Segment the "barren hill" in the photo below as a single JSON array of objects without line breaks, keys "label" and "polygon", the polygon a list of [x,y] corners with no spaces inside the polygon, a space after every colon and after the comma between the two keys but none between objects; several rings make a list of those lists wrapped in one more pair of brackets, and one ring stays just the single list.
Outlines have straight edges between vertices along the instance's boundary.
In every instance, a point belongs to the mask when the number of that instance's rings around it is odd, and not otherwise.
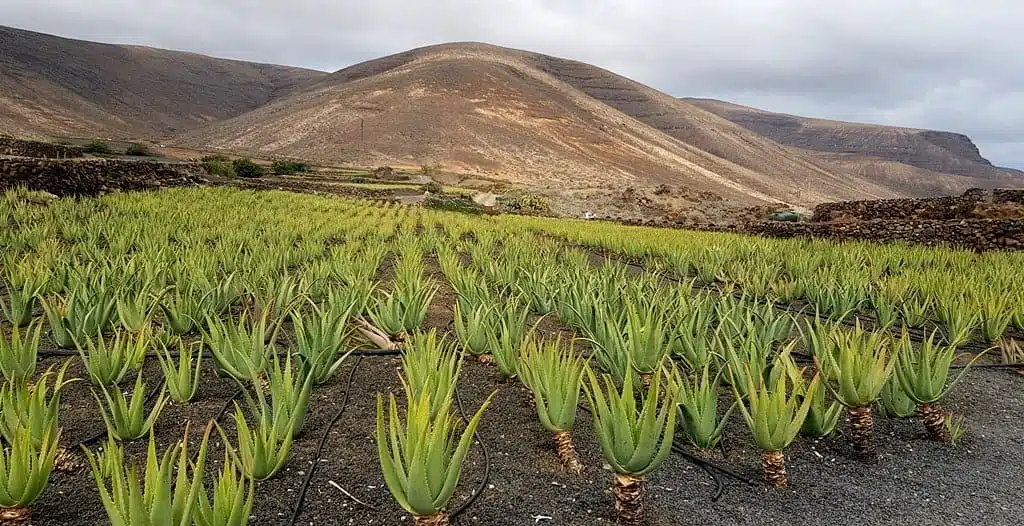
[{"label": "barren hill", "polygon": [[[721,116],[752,131],[785,145],[830,154],[822,158],[873,166],[880,173],[905,174],[913,172],[905,167],[913,167],[924,171],[991,180],[990,184],[1023,179],[1024,172],[994,166],[984,158],[969,137],[957,133],[818,119],[772,112],[712,99],[682,99],[688,102]],[[886,160],[904,165],[884,169]],[[983,185],[985,181],[971,181],[965,181]],[[925,172],[918,171],[918,175],[925,176]]]},{"label": "barren hill", "polygon": [[304,69],[213,58],[196,54],[143,47],[105,44],[76,40],[0,26],[0,133],[23,135],[79,134],[93,136],[132,137],[168,135],[208,122],[239,115],[318,80],[324,73]]},{"label": "barren hill", "polygon": [[892,188],[834,169],[810,156],[785,147],[700,108],[594,66],[522,51],[475,43],[432,46],[352,66],[331,75],[312,87],[240,116],[183,134],[182,144],[258,154],[292,156],[327,162],[366,164],[440,164],[449,169],[475,173],[540,188],[557,189],[666,184],[698,191],[709,191],[737,201],[807,203],[836,199],[898,196]]}]

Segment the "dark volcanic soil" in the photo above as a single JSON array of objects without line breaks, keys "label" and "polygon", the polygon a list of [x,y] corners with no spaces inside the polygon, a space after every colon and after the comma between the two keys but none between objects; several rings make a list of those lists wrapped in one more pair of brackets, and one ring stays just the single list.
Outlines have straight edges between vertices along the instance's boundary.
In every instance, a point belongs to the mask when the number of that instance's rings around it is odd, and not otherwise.
[{"label": "dark volcanic soil", "polygon": [[[949,397],[949,408],[965,413],[972,429],[966,441],[956,448],[925,440],[918,422],[876,419],[876,445],[881,457],[872,465],[855,461],[850,446],[840,437],[819,441],[800,440],[787,454],[792,486],[786,490],[771,490],[724,479],[725,493],[717,503],[711,502],[715,487],[709,476],[682,457],[672,456],[650,478],[650,524],[895,524],[1016,524],[1024,498],[1019,491],[1019,481],[1024,479],[1024,437],[1022,377],[1004,371],[978,369]],[[457,519],[459,524],[515,525],[534,524],[538,517],[552,517],[538,524],[581,525],[612,522],[611,474],[603,469],[589,414],[580,414],[576,436],[577,446],[587,469],[581,478],[561,473],[551,438],[540,428],[526,392],[520,385],[501,381],[490,367],[468,362],[459,387],[467,412],[474,411],[492,390],[499,391],[478,432],[492,455],[490,480],[482,496]],[[332,431],[298,524],[404,524],[407,516],[388,495],[378,468],[373,438],[376,393],[398,389],[395,358],[364,358],[359,364],[347,409]],[[354,357],[335,379],[315,392],[305,434],[296,442],[290,464],[279,477],[260,484],[252,524],[285,524],[324,430],[342,402]],[[106,520],[92,478],[87,471],[75,475],[54,473],[51,487],[34,507],[34,525],[104,525]],[[235,389],[230,381],[215,378],[211,370],[205,377],[201,401],[186,407],[170,405],[160,420],[157,436],[160,447],[181,436],[185,420],[193,421],[193,439],[198,439],[202,422],[216,414]],[[68,445],[93,435],[102,426],[87,385],[82,381],[66,392],[61,419]],[[755,480],[759,478],[759,457],[740,418],[734,418],[726,432],[728,458],[714,460]],[[467,461],[453,509],[481,482],[484,461],[478,443]],[[330,484],[331,480],[379,511],[363,508]],[[220,463],[220,447],[211,452],[211,470]],[[138,441],[131,449],[142,455],[146,441]],[[146,367],[147,378],[157,373],[154,362]]]}]

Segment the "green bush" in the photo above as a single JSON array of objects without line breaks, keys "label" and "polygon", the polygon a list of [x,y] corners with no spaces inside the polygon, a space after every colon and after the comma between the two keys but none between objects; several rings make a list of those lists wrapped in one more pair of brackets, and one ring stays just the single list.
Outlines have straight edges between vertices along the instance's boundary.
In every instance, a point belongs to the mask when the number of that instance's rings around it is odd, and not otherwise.
[{"label": "green bush", "polygon": [[349,181],[352,183],[363,184],[368,182],[366,178],[362,177],[354,177]]},{"label": "green bush", "polygon": [[302,162],[284,161],[277,161],[272,164],[272,169],[275,174],[282,175],[290,175],[296,173],[301,173],[308,172],[312,169],[310,164]]},{"label": "green bush", "polygon": [[431,182],[424,184],[421,188],[424,192],[428,192],[434,194],[440,194],[444,193],[444,187],[440,184],[436,182],[432,181]]},{"label": "green bush", "polygon": [[550,213],[550,208],[548,200],[542,196],[530,195],[523,195],[519,196],[509,196],[501,200],[505,210],[512,213],[527,215],[546,215]]},{"label": "green bush", "polygon": [[83,148],[86,153],[97,154],[112,154],[113,152],[110,146],[105,142],[100,140],[96,140],[89,143]]},{"label": "green bush", "polygon": [[262,166],[255,163],[248,159],[241,158],[243,159],[235,159],[232,163],[235,173],[238,177],[247,178],[258,178],[266,175],[266,169]]},{"label": "green bush", "polygon": [[226,157],[219,155],[212,155],[201,158],[201,162],[205,170],[211,175],[229,178],[237,177],[232,161]]},{"label": "green bush", "polygon": [[479,204],[471,200],[458,198],[446,197],[429,197],[423,201],[425,208],[465,213],[473,215],[481,215],[484,211],[483,207]]},{"label": "green bush", "polygon": [[146,145],[139,143],[134,143],[127,147],[125,154],[131,156],[151,156],[152,152],[150,151]]}]

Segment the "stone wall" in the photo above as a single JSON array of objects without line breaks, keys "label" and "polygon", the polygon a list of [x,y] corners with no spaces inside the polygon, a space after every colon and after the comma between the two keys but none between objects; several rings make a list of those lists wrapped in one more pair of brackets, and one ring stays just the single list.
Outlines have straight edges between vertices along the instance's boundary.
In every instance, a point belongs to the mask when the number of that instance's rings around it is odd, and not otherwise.
[{"label": "stone wall", "polygon": [[904,242],[927,245],[947,244],[979,251],[1000,250],[1024,250],[1024,219],[967,219],[957,221],[953,220],[862,221],[849,223],[802,223],[767,221],[749,224],[743,230],[749,233],[771,237],[803,237],[885,242]]},{"label": "stone wall", "polygon": [[992,201],[997,204],[1012,203],[1024,204],[1024,189],[996,189],[992,191]]},{"label": "stone wall", "polygon": [[861,221],[886,220],[946,220],[967,218],[978,204],[992,199],[992,195],[984,190],[972,189],[959,196],[911,199],[897,199],[831,202],[818,205],[815,209],[812,221],[817,222],[840,220],[857,220]]},{"label": "stone wall", "polygon": [[24,140],[0,136],[0,155],[39,158],[47,158],[62,159],[82,157],[84,153],[83,149],[79,147],[61,145],[44,142]]},{"label": "stone wall", "polygon": [[0,158],[0,190],[23,185],[32,190],[46,191],[58,196],[79,195],[91,196],[114,190],[136,190],[172,186],[187,186],[207,183],[205,172],[199,163],[166,163],[147,161],[100,159],[66,160],[15,158]]}]

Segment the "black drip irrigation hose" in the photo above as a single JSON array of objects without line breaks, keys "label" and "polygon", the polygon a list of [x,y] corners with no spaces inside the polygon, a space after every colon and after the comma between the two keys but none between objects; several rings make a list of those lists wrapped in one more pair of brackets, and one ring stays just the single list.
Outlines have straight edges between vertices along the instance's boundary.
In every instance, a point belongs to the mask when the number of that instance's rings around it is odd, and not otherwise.
[{"label": "black drip irrigation hose", "polygon": [[[297,495],[296,502],[293,508],[293,511],[288,523],[290,526],[294,526],[297,522],[303,507],[305,497],[314,475],[327,441],[334,426],[341,418],[347,405],[354,380],[355,374],[362,360],[367,354],[360,354],[353,367],[349,376],[341,406],[330,422],[322,436],[312,463],[309,470]],[[376,512],[379,510],[363,503],[363,505]]]},{"label": "black drip irrigation hose", "polygon": [[[484,473],[480,482],[469,498],[453,511],[449,515],[453,520],[471,506],[475,501],[486,489],[489,482],[489,477],[491,468],[490,455],[485,443],[481,438],[478,431],[474,430],[474,438],[479,445],[484,457]],[[455,398],[458,410],[463,421],[468,425],[469,421],[464,410],[457,386],[454,390]]]}]

